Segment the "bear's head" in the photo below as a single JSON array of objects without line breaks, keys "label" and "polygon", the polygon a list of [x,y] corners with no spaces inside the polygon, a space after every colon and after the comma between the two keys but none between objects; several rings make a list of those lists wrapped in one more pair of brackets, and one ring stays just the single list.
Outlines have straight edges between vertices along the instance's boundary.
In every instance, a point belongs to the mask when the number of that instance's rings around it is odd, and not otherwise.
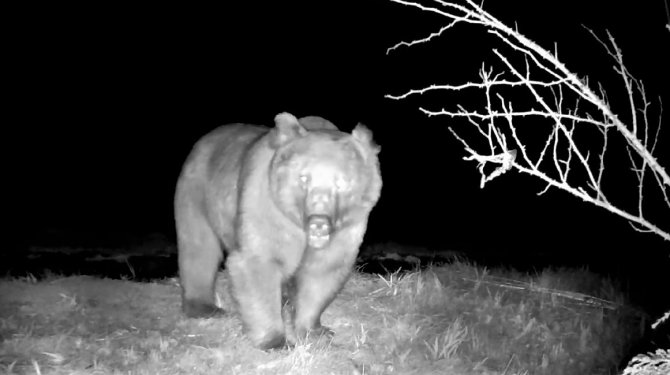
[{"label": "bear's head", "polygon": [[287,113],[281,113],[275,119],[276,125],[269,135],[269,143],[275,152],[268,172],[272,197],[279,210],[294,223],[304,229],[308,246],[317,249],[323,248],[329,244],[331,237],[339,230],[365,219],[379,198],[382,183],[380,175],[377,155],[380,149],[372,142],[372,133],[364,126],[360,124],[349,134],[340,131],[334,126],[322,126],[306,127],[293,116]]}]

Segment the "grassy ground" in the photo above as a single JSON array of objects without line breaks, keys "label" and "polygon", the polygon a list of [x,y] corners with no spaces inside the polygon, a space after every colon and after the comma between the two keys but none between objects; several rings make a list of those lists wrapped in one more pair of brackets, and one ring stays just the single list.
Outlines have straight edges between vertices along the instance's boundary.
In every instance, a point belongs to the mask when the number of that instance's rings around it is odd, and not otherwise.
[{"label": "grassy ground", "polygon": [[[293,349],[267,353],[253,348],[243,334],[239,320],[233,313],[221,319],[200,320],[186,319],[180,314],[180,291],[175,279],[151,283],[84,277],[51,277],[38,281],[33,278],[0,280],[0,373],[19,374],[387,374],[614,374],[631,342],[640,334],[641,321],[612,283],[583,270],[552,269],[530,277],[507,270],[488,270],[465,263],[457,263],[418,271],[380,275],[354,274],[343,291],[323,315],[323,323],[337,332],[332,342],[302,344]],[[230,306],[225,274],[221,274],[218,287],[223,306]]]}]

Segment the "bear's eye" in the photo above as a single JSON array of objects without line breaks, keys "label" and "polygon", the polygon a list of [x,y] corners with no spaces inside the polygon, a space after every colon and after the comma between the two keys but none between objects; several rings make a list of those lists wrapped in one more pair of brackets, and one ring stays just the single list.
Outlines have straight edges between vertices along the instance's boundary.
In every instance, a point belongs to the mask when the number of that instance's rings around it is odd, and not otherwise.
[{"label": "bear's eye", "polygon": [[310,182],[310,176],[306,174],[301,174],[299,178],[300,180],[300,185],[303,189],[307,190]]},{"label": "bear's eye", "polygon": [[335,186],[338,192],[344,192],[349,190],[350,186],[350,181],[344,177],[340,176],[336,178],[335,182]]}]

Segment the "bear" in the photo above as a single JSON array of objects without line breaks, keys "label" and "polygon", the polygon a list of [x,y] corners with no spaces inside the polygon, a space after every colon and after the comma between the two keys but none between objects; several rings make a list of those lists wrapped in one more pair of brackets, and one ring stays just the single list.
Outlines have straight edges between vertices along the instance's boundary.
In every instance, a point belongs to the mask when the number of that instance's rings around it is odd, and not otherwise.
[{"label": "bear", "polygon": [[[275,118],[275,127],[241,124],[223,125],[208,133],[197,142],[183,165],[176,187],[174,206],[183,312],[188,317],[213,317],[225,312],[215,304],[215,283],[219,267],[225,256],[225,267],[230,279],[230,292],[248,337],[257,348],[267,350],[292,346],[297,340],[334,335],[330,329],[321,325],[321,314],[337,295],[350,275],[366,230],[369,214],[379,199],[382,185],[378,156],[380,149],[372,140],[372,132],[360,123],[350,134],[341,131],[332,123],[318,116],[309,116],[298,119],[289,113],[280,113]],[[290,304],[290,314],[283,307],[284,301]]]}]

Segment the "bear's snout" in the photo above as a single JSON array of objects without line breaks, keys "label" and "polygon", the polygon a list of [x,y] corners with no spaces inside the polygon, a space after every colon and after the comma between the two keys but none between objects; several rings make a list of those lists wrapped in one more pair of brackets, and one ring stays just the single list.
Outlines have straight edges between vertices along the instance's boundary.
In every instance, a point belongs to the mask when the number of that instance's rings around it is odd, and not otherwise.
[{"label": "bear's snout", "polygon": [[308,195],[307,202],[307,212],[309,216],[316,215],[331,215],[332,213],[334,200],[332,196],[331,197],[331,192],[324,189],[320,189],[312,192]]}]

